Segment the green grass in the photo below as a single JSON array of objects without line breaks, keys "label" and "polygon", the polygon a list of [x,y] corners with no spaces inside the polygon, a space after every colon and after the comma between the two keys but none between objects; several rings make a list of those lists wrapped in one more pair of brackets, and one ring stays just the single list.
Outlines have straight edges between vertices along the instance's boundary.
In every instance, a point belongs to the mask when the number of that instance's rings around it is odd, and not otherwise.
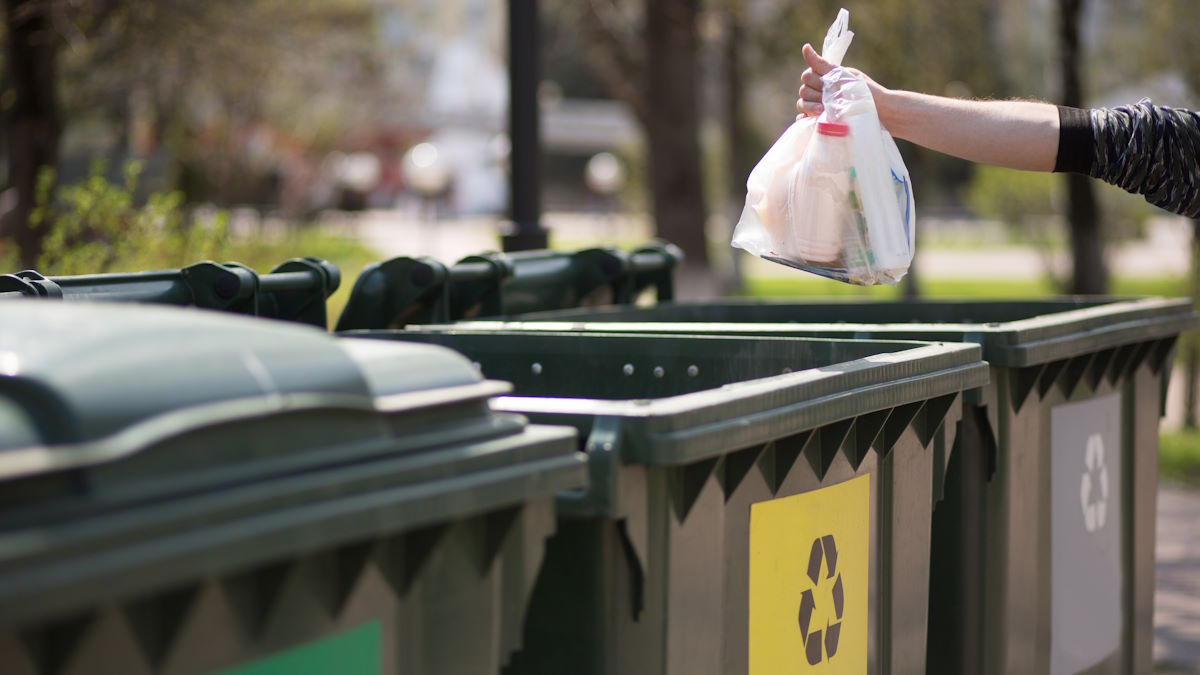
[{"label": "green grass", "polygon": [[217,257],[221,262],[232,261],[244,264],[261,273],[265,273],[289,258],[311,256],[320,258],[337,265],[342,277],[339,289],[327,300],[327,314],[331,328],[336,321],[347,301],[355,280],[366,265],[383,259],[380,255],[354,238],[319,231],[315,229],[294,230],[281,237],[234,238],[221,248]]},{"label": "green grass", "polygon": [[1160,433],[1159,442],[1159,475],[1163,479],[1200,487],[1200,430],[1182,430]]},{"label": "green grass", "polygon": [[[322,232],[315,229],[296,229],[282,236],[270,237],[259,236],[245,237],[232,237],[201,255],[193,255],[185,260],[149,258],[139,258],[136,262],[124,261],[99,272],[132,272],[179,267],[206,259],[222,262],[237,262],[248,266],[260,273],[266,273],[290,258],[311,256],[323,259],[337,266],[342,276],[340,287],[327,301],[327,313],[331,328],[348,300],[353,283],[366,265],[384,259],[380,255],[354,238]],[[0,274],[21,269],[13,249],[0,239]],[[69,270],[70,274],[89,272],[93,270]]]},{"label": "green grass", "polygon": [[[1038,298],[1062,294],[1049,279],[924,279],[919,282],[921,297],[980,299],[1020,298]],[[902,287],[881,286],[861,287],[819,278],[748,278],[745,296],[763,298],[810,297],[816,296],[873,299],[888,299],[902,297]],[[1114,279],[1109,292],[1114,295],[1158,295],[1172,297],[1186,295],[1186,280],[1180,276],[1146,279]]]}]

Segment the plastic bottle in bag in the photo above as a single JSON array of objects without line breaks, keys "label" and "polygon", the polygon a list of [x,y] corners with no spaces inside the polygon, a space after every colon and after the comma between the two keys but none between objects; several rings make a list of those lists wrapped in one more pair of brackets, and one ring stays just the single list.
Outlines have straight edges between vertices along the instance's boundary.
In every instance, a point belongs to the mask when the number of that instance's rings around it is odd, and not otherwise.
[{"label": "plastic bottle in bag", "polygon": [[788,190],[788,212],[794,211],[800,204],[807,205],[806,216],[797,227],[782,229],[782,254],[795,257],[808,264],[827,266],[840,265],[845,237],[845,228],[854,226],[844,200],[850,189],[851,156],[847,138],[850,127],[840,122],[818,122],[816,135],[811,142],[813,149],[808,161],[797,165],[794,181],[784,183]]}]

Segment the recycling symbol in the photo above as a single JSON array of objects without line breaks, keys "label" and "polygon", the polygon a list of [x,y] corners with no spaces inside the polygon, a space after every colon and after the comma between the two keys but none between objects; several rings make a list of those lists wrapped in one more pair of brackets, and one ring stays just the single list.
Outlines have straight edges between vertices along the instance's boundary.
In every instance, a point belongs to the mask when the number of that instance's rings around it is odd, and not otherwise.
[{"label": "recycling symbol", "polygon": [[1085,526],[1088,532],[1094,532],[1104,527],[1107,513],[1108,475],[1104,460],[1104,449],[1102,436],[1097,433],[1091,435],[1087,440],[1085,456],[1085,470],[1082,476],[1080,494]]},{"label": "recycling symbol", "polygon": [[[806,657],[809,665],[817,665],[825,658],[832,659],[837,652],[844,607],[844,597],[841,574],[837,569],[837,550],[833,535],[825,535],[814,540],[807,567],[807,576],[812,583],[811,587],[803,591],[798,616],[798,621]],[[824,627],[812,625],[813,614],[818,608],[828,616],[831,607],[833,619],[827,619]],[[826,573],[822,576],[822,562]]]}]

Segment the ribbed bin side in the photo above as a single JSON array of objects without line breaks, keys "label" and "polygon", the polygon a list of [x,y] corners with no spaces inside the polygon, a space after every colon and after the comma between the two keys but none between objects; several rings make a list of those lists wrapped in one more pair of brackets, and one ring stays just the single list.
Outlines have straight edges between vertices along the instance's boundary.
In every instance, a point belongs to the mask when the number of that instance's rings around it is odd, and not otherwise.
[{"label": "ribbed bin side", "polygon": [[[821,515],[788,521],[786,530],[796,540],[784,542],[775,555],[810,546],[821,537],[846,538],[839,561],[848,598],[840,629],[845,648],[823,660],[854,664],[857,672],[920,672],[925,666],[925,651],[931,506],[934,500],[934,460],[952,442],[958,396],[896,407],[724,454],[718,458],[681,466],[622,466],[614,480],[620,489],[617,512],[608,518],[566,518],[548,545],[547,559],[534,594],[523,647],[506,673],[592,672],[731,673],[773,672],[765,666],[751,670],[751,616],[776,594],[751,590],[751,539],[773,534],[771,521],[752,525],[752,509],[784,505],[795,496],[815,498],[815,506],[840,515],[829,520]],[[785,627],[799,660],[804,658],[804,641],[798,620],[805,590],[829,592],[828,584],[804,582],[809,550],[800,560],[791,560],[800,581],[777,592],[795,596]],[[847,502],[824,495],[856,481],[866,481],[860,500]],[[865,537],[857,552],[850,542],[855,536]]]},{"label": "ribbed bin side", "polygon": [[1148,341],[1020,369],[993,368],[994,387],[979,405],[967,408],[973,431],[962,433],[948,475],[947,499],[934,513],[935,566],[946,580],[931,595],[932,628],[944,645],[930,672],[1037,673],[1147,673],[1152,664],[1154,566],[1158,428],[1165,378],[1174,339]]},{"label": "ribbed bin side", "polygon": [[164,590],[95,606],[60,619],[0,628],[0,661],[12,675],[43,675],[53,673],[208,673],[252,665],[264,672],[286,665],[289,653],[337,641],[342,635],[359,631],[356,648],[373,650],[376,673],[494,673],[518,645],[526,602],[542,558],[543,542],[554,530],[553,498],[545,498],[403,533],[310,552],[225,574],[206,576]]}]

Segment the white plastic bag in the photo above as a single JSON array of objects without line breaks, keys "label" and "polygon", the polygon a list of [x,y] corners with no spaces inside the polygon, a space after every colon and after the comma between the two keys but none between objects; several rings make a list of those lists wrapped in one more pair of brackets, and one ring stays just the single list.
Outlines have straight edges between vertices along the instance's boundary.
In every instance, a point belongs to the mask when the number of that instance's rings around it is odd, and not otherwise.
[{"label": "white plastic bag", "polygon": [[[838,280],[861,285],[896,284],[909,269],[915,246],[915,207],[909,174],[893,139],[880,124],[874,101],[864,78],[838,66],[822,77],[824,111],[817,118],[805,117],[791,125],[761,159],[748,178],[746,204],[733,235],[732,244],[762,258]],[[822,52],[825,59],[839,66],[853,35],[848,28],[848,12],[843,8],[826,36]]]}]

